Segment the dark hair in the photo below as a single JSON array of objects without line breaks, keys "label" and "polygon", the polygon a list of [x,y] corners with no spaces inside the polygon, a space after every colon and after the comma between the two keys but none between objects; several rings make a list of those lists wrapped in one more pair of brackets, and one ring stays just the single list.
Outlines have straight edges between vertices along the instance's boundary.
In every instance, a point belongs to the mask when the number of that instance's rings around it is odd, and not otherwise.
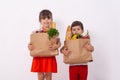
[{"label": "dark hair", "polygon": [[72,31],[72,27],[79,26],[83,31],[84,29],[82,22],[78,21],[74,21],[71,25],[71,29]]},{"label": "dark hair", "polygon": [[52,12],[49,10],[45,9],[41,11],[39,15],[39,21],[42,19],[48,18],[49,20],[51,18],[52,20]]}]

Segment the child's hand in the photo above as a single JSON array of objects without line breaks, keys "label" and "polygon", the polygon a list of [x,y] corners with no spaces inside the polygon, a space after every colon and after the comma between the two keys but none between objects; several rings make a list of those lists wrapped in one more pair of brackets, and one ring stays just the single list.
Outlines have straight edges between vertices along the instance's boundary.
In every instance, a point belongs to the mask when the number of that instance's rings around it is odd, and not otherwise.
[{"label": "child's hand", "polygon": [[89,41],[85,46],[85,48],[89,51],[93,52],[94,50],[94,48],[90,43]]},{"label": "child's hand", "polygon": [[31,52],[33,49],[33,45],[32,44],[28,44],[28,48]]},{"label": "child's hand", "polygon": [[68,48],[62,47],[60,51],[61,51],[61,53],[65,54],[63,55],[68,55],[70,51],[69,52]]},{"label": "child's hand", "polygon": [[58,49],[58,45],[55,44],[48,47],[50,48],[48,49],[53,50],[57,50]]},{"label": "child's hand", "polygon": [[60,39],[57,39],[57,42],[51,42],[49,46],[49,49],[52,50],[57,50],[61,45]]}]

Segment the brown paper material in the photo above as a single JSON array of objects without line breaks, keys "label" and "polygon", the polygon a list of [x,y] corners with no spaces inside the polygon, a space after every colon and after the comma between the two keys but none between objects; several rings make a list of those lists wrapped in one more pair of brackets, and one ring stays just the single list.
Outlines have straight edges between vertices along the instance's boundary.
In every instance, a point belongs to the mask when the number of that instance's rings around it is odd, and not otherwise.
[{"label": "brown paper material", "polygon": [[48,39],[48,34],[46,33],[33,33],[30,37],[30,43],[32,44],[33,48],[33,49],[34,50],[30,51],[30,55],[34,57],[48,57],[58,55],[58,50],[49,50],[49,46],[51,43],[51,42],[55,41],[53,42],[57,42],[52,39],[52,41]]},{"label": "brown paper material", "polygon": [[90,41],[89,39],[77,39],[75,40],[66,40],[65,43],[65,47],[67,47],[70,52],[68,55],[64,55],[64,63],[68,64],[72,64],[83,63],[92,61],[92,55],[90,51],[86,50],[86,48],[84,47],[86,43]]}]

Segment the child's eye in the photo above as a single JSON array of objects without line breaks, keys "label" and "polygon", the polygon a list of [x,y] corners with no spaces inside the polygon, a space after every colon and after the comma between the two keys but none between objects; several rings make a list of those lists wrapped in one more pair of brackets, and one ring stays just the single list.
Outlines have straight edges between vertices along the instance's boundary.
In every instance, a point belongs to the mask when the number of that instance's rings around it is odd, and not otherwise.
[{"label": "child's eye", "polygon": [[73,31],[76,31],[76,29],[73,29]]}]

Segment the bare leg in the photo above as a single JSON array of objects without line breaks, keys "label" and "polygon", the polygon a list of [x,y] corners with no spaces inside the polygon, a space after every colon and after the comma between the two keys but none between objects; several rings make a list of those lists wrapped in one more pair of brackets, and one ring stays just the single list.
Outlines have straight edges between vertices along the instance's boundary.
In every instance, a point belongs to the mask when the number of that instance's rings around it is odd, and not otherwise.
[{"label": "bare leg", "polygon": [[39,72],[38,75],[38,80],[44,80],[44,73]]},{"label": "bare leg", "polygon": [[46,76],[46,80],[52,80],[52,73],[47,73],[45,74]]}]

